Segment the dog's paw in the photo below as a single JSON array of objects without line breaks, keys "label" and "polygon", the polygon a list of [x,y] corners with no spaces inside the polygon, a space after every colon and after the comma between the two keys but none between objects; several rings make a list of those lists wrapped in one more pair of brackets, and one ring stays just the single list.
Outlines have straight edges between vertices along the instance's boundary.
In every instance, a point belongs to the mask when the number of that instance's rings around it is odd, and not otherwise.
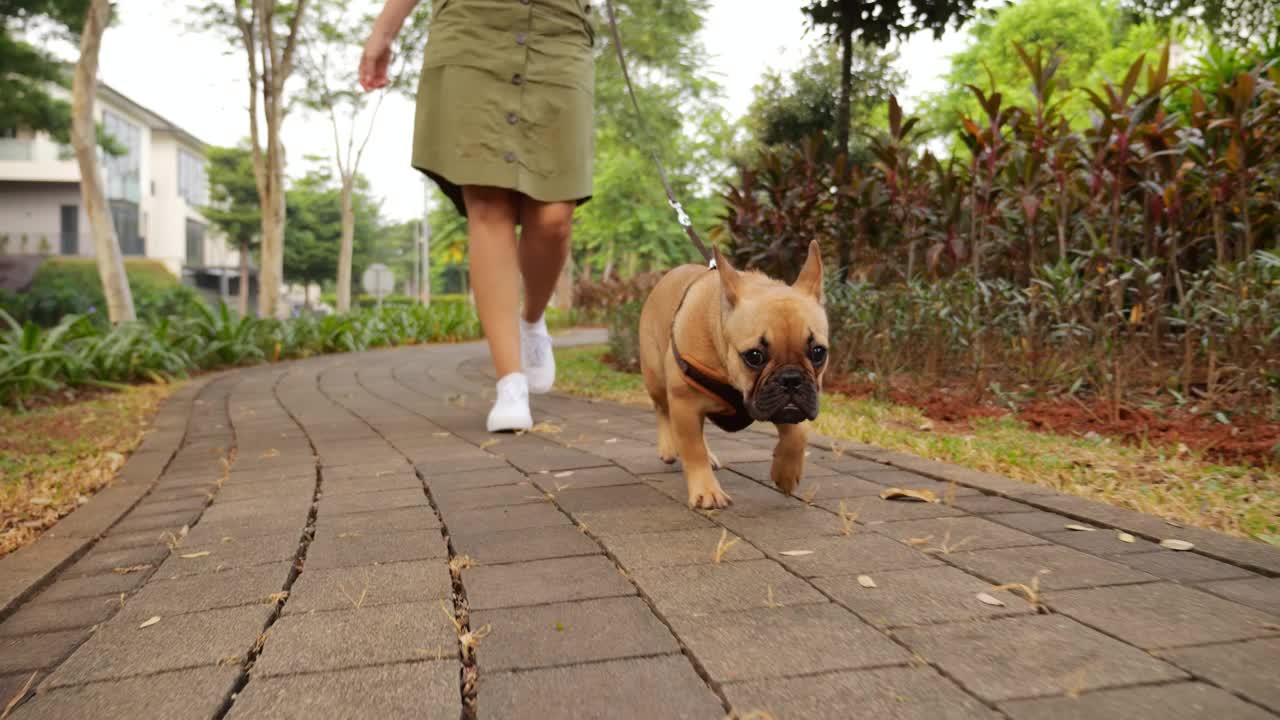
[{"label": "dog's paw", "polygon": [[696,482],[690,482],[688,490],[688,507],[695,509],[720,509],[728,507],[732,502],[732,498],[724,491],[713,476],[710,481]]},{"label": "dog's paw", "polygon": [[782,462],[776,457],[771,466],[771,478],[777,488],[782,492],[788,495],[792,495],[799,484],[803,474],[803,466],[798,463],[788,463]]}]

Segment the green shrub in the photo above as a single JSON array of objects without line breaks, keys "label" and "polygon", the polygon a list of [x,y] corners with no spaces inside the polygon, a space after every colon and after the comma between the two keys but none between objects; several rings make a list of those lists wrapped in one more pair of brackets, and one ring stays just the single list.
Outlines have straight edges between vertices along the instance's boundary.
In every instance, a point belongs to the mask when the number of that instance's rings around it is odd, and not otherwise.
[{"label": "green shrub", "polygon": [[[37,270],[31,286],[25,293],[0,295],[0,307],[20,323],[30,321],[45,327],[54,327],[67,315],[83,315],[95,322],[106,323],[106,304],[95,260],[79,258],[59,258],[45,261]],[[153,260],[131,259],[125,261],[126,274],[132,293],[138,318],[152,319],[185,313],[193,306],[201,302],[196,290],[181,284],[162,263]]]}]

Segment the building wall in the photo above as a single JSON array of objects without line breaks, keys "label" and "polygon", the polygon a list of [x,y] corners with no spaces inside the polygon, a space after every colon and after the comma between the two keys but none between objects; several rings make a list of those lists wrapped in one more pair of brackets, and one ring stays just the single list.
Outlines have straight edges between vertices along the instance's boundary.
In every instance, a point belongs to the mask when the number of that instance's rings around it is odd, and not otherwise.
[{"label": "building wall", "polygon": [[61,206],[74,204],[78,209],[78,246],[80,255],[92,255],[92,238],[88,231],[88,222],[82,207],[78,180],[74,182],[0,182],[0,235],[9,236],[5,252],[18,255],[24,251],[21,242],[22,235],[27,235],[26,253],[39,253],[41,238],[47,239],[50,254],[60,254],[61,226]]}]

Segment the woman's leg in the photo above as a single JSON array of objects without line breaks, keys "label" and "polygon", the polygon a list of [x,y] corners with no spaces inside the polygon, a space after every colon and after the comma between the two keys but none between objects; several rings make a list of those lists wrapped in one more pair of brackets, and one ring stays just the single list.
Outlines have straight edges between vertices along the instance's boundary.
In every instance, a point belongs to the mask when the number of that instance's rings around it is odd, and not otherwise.
[{"label": "woman's leg", "polygon": [[467,211],[471,286],[474,290],[477,312],[488,343],[498,379],[521,371],[520,345],[517,325],[520,281],[515,230],[518,208],[518,195],[507,189],[465,185],[462,189]]},{"label": "woman's leg", "polygon": [[542,317],[569,254],[572,215],[576,205],[571,202],[541,202],[525,196],[520,196],[519,219],[522,228],[518,248],[519,267],[525,283],[525,299],[522,318],[529,323],[535,323]]}]

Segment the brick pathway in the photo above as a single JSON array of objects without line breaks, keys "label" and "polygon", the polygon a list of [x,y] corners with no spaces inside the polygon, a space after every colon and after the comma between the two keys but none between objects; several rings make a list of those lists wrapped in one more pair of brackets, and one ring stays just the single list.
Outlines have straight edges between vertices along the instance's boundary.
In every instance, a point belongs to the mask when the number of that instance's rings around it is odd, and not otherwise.
[{"label": "brick pathway", "polygon": [[[484,718],[765,718],[1262,719],[1280,714],[1280,551],[985,475],[866,447],[812,449],[803,500],[781,496],[767,484],[772,439],[763,432],[711,436],[733,508],[711,513],[686,510],[681,475],[655,459],[653,418],[643,410],[553,396],[536,399],[536,417],[559,427],[496,439],[482,430],[491,385],[477,344],[328,357],[226,373],[190,385],[167,404],[145,446],[129,460],[121,480],[33,545],[0,561],[0,705],[32,682],[12,718],[455,718],[473,712]],[[902,503],[879,499],[884,486],[932,489],[950,503]],[[1195,541],[1193,552],[1165,551],[1152,542],[1171,535]],[[993,585],[1036,585],[1038,605]],[[1120,542],[1115,527],[1135,534],[1135,543]],[[723,537],[732,545],[713,560]]]}]

